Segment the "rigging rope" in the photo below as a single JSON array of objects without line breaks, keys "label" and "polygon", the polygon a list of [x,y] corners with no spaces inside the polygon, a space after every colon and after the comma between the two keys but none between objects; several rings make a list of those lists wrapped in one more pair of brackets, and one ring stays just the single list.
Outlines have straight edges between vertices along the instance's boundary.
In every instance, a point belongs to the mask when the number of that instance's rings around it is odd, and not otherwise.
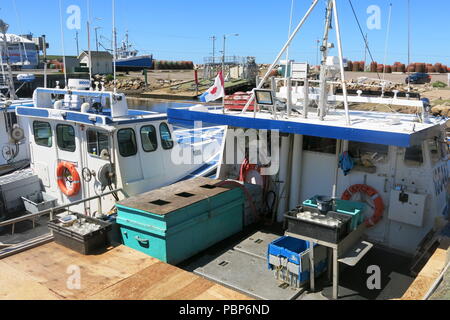
[{"label": "rigging rope", "polygon": [[[21,34],[23,34],[23,29],[21,21],[21,18],[18,9],[17,10],[16,0],[13,0],[13,4],[16,16]],[[26,43],[22,42],[25,58],[26,59],[25,62],[29,62],[27,53],[26,49],[25,44]],[[21,54],[22,65],[23,67],[24,60],[23,62],[22,55]],[[20,48],[20,42],[19,44],[19,50]]]},{"label": "rigging rope", "polygon": [[385,81],[386,71],[386,63],[388,52],[388,46],[390,34],[391,21],[392,11],[392,3],[390,3],[389,14],[388,21],[386,38],[385,47],[384,65],[383,70],[383,81]]},{"label": "rigging rope", "polygon": [[[375,62],[372,54],[370,49],[368,45],[368,43],[361,26],[359,20],[357,16],[351,0],[349,0],[349,3],[353,12],[353,14],[355,18],[359,28],[361,34],[364,40],[364,42],[370,56],[371,60],[373,63]],[[378,73],[378,69],[377,71],[377,75],[379,80],[381,80],[380,74]]]}]

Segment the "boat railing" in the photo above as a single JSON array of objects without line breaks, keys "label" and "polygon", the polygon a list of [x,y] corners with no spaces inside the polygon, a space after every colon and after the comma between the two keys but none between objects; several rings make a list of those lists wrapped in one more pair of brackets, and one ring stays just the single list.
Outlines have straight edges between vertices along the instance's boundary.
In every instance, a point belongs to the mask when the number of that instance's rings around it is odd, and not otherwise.
[{"label": "boat railing", "polygon": [[67,210],[72,207],[78,205],[91,201],[98,200],[98,212],[102,212],[102,198],[109,195],[121,193],[125,198],[129,195],[121,188],[119,188],[105,193],[76,201],[71,203],[56,207],[52,208],[39,212],[25,215],[12,219],[6,221],[0,222],[0,227],[12,225],[13,227],[12,233],[14,234],[14,225],[20,222],[31,220],[33,221],[37,218],[42,217],[40,216],[50,215],[50,220],[54,219],[53,218],[54,214],[62,211]]},{"label": "boat railing", "polygon": [[[420,114],[422,122],[428,121],[425,104],[422,100],[415,98],[400,98],[398,90],[393,90],[393,97],[388,97],[384,95],[384,91],[380,91],[380,96],[363,96],[364,90],[358,90],[357,95],[347,95],[347,101],[351,103],[368,103],[384,105],[388,105],[403,106],[417,108],[418,110],[417,114]],[[311,100],[319,101],[320,97],[320,92],[310,93],[311,83],[315,83],[320,84],[321,80],[307,79],[300,79],[289,77],[271,77],[266,80],[269,84],[272,91],[277,92],[277,83],[281,81],[284,83],[284,87],[287,89],[285,97],[289,116],[293,103],[293,92],[299,82],[304,82],[303,91],[303,97],[305,97],[307,93],[306,105]],[[344,96],[337,94],[328,94],[327,102],[331,102],[340,103],[344,102]],[[331,81],[327,80],[326,83],[330,85],[341,85],[341,82],[337,81]],[[257,83],[261,83],[259,77],[257,79]],[[252,112],[257,112],[256,109]],[[300,100],[305,100],[304,98]]]}]

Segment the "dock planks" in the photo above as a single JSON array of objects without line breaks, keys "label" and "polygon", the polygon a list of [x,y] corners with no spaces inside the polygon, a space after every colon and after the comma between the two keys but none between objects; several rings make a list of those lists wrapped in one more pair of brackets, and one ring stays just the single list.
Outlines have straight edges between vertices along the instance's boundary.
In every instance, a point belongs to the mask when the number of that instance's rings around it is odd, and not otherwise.
[{"label": "dock planks", "polygon": [[[248,300],[248,297],[171,265],[166,264],[124,246],[113,248],[102,254],[98,255],[85,256],[72,251],[52,242],[16,255],[0,260],[0,269],[2,273],[0,279],[0,299],[25,300],[43,299],[48,300],[64,299],[73,300],[179,300],[207,299],[220,300]],[[67,282],[71,275],[69,266],[78,266],[81,274],[81,286],[80,290],[68,289]]]},{"label": "dock planks", "polygon": [[427,263],[420,272],[414,281],[405,293],[401,299],[402,300],[423,300],[425,296],[431,287],[444,269],[447,263],[447,256],[449,249],[448,245],[446,246],[441,245],[434,253]]}]

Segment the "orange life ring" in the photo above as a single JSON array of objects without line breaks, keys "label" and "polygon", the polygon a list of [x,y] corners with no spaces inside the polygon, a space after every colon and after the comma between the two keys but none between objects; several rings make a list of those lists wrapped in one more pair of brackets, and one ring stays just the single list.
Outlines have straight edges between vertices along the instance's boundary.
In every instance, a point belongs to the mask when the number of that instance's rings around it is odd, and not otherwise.
[{"label": "orange life ring", "polygon": [[350,187],[344,192],[342,196],[342,200],[351,200],[352,196],[357,193],[361,192],[367,194],[374,201],[375,207],[375,211],[373,216],[365,221],[366,227],[373,227],[382,219],[385,207],[382,199],[379,193],[373,188],[369,186],[361,184],[357,184]]},{"label": "orange life ring", "polygon": [[[63,193],[67,196],[70,197],[74,196],[78,194],[81,188],[81,182],[80,177],[76,169],[74,164],[67,162],[60,162],[57,167],[57,174],[58,186]],[[64,175],[65,170],[68,170],[73,179],[71,188],[67,188]]]}]

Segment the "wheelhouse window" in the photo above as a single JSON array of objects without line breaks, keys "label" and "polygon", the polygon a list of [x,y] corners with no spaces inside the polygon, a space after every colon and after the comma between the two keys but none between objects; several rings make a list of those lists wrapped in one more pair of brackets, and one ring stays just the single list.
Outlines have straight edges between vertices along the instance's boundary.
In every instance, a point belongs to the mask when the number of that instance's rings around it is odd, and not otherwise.
[{"label": "wheelhouse window", "polygon": [[42,146],[48,147],[52,147],[52,130],[50,124],[47,122],[38,121],[34,121],[33,124],[34,139],[36,144]]},{"label": "wheelhouse window", "polygon": [[389,147],[388,145],[375,144],[358,142],[350,141],[349,144],[349,152],[352,157],[362,164],[369,162],[373,164],[378,162],[382,162],[386,161],[388,157]]},{"label": "wheelhouse window", "polygon": [[336,147],[337,143],[336,139],[325,138],[309,136],[304,136],[303,145],[303,150],[308,151],[319,152],[323,153],[336,154]]},{"label": "wheelhouse window", "polygon": [[119,151],[122,157],[128,157],[133,156],[137,154],[137,147],[135,133],[133,129],[129,128],[125,129],[123,129],[119,130],[117,134],[119,149]]},{"label": "wheelhouse window", "polygon": [[157,150],[158,146],[157,136],[156,129],[153,125],[149,125],[141,128],[140,134],[141,134],[142,147],[145,152],[152,152]]},{"label": "wheelhouse window", "polygon": [[174,146],[174,144],[170,130],[167,124],[165,123],[161,123],[160,128],[161,143],[162,147],[166,150],[172,149]]},{"label": "wheelhouse window", "polygon": [[442,154],[440,143],[437,139],[432,139],[434,140],[428,140],[427,143],[430,155],[431,162],[434,164],[438,162],[442,156],[443,152]]},{"label": "wheelhouse window", "polygon": [[75,152],[76,148],[75,133],[75,131],[73,127],[69,125],[58,124],[56,128],[57,144],[60,149],[64,151],[73,152]]},{"label": "wheelhouse window", "polygon": [[421,166],[423,163],[423,155],[422,146],[420,145],[416,145],[406,149],[404,161],[406,165],[413,166]]},{"label": "wheelhouse window", "polygon": [[109,151],[110,148],[109,143],[109,138],[108,133],[95,130],[89,129],[87,131],[87,145],[88,153],[92,155],[99,156],[104,149],[105,151],[105,149]]}]

